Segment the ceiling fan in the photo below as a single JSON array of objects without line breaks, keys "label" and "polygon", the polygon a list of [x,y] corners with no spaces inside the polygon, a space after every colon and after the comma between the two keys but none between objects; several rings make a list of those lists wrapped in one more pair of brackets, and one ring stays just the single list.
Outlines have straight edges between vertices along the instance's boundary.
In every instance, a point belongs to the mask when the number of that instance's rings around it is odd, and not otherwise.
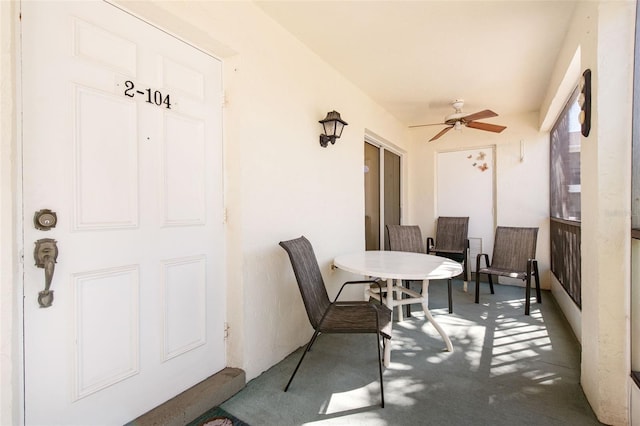
[{"label": "ceiling fan", "polygon": [[464,104],[464,100],[455,100],[452,104],[455,111],[454,113],[445,117],[443,123],[438,123],[418,125],[408,126],[411,128],[428,126],[443,125],[448,126],[428,141],[430,142],[436,140],[452,129],[460,130],[463,126],[498,133],[502,132],[507,126],[503,126],[475,121],[498,116],[499,115],[488,109],[474,113],[468,114],[462,112],[462,108]]}]

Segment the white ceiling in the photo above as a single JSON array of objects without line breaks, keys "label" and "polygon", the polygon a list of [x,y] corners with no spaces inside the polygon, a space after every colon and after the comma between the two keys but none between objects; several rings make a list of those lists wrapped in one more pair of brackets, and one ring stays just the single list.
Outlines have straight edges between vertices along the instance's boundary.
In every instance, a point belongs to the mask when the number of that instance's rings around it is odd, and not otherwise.
[{"label": "white ceiling", "polygon": [[455,99],[465,99],[464,112],[470,113],[489,108],[501,115],[539,111],[555,61],[569,25],[576,2],[571,0],[431,1],[360,1],[258,0],[258,5],[276,21],[405,124],[410,125],[438,122],[454,111],[449,104]]}]

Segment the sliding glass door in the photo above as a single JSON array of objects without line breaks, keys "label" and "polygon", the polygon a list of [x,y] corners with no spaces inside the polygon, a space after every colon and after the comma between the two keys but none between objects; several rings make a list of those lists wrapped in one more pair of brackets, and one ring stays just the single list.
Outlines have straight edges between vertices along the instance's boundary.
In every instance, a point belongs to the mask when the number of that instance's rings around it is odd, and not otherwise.
[{"label": "sliding glass door", "polygon": [[365,216],[365,238],[367,250],[373,250],[388,249],[388,238],[386,234],[386,224],[400,224],[401,218],[401,156],[381,146],[366,142],[364,142],[364,154],[365,160],[364,164]]}]

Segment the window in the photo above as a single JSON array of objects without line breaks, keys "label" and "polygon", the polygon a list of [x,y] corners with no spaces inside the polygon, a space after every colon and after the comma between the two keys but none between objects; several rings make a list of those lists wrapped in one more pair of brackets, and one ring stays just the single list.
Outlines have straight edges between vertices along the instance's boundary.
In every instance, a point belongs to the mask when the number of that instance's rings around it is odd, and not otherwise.
[{"label": "window", "polygon": [[576,89],[572,94],[568,102],[551,131],[551,174],[550,178],[551,186],[551,217],[579,222],[581,218],[581,209],[580,204],[581,200],[580,171],[580,148],[581,140],[580,125],[578,118],[580,108],[577,102],[578,90]]},{"label": "window", "polygon": [[578,307],[581,307],[581,231],[580,227],[581,213],[581,183],[580,172],[581,128],[578,119],[580,107],[577,102],[578,92],[577,87],[570,97],[566,105],[551,131],[550,162],[550,212],[551,270],[565,290]]}]

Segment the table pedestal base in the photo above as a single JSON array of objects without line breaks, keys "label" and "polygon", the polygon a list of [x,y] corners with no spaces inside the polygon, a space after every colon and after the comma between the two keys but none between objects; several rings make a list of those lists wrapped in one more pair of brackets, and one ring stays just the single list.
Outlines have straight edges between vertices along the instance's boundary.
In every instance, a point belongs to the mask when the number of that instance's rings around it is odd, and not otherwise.
[{"label": "table pedestal base", "polygon": [[[382,298],[382,302],[384,303],[393,311],[394,307],[399,307],[398,312],[398,317],[399,321],[403,321],[402,306],[407,304],[420,303],[427,319],[434,327],[443,339],[445,343],[447,352],[453,352],[453,347],[451,341],[440,325],[435,321],[430,312],[428,306],[428,292],[429,280],[422,280],[422,295],[410,289],[404,288],[401,284],[401,280],[395,285],[394,280],[390,278],[386,280],[387,284],[386,289],[386,297],[381,295],[377,288],[369,288],[364,292],[367,299],[371,297],[377,300]],[[390,363],[390,354],[391,356],[390,342],[386,342],[384,354],[384,364],[387,368]],[[408,298],[402,298],[403,294],[408,295]]]}]

